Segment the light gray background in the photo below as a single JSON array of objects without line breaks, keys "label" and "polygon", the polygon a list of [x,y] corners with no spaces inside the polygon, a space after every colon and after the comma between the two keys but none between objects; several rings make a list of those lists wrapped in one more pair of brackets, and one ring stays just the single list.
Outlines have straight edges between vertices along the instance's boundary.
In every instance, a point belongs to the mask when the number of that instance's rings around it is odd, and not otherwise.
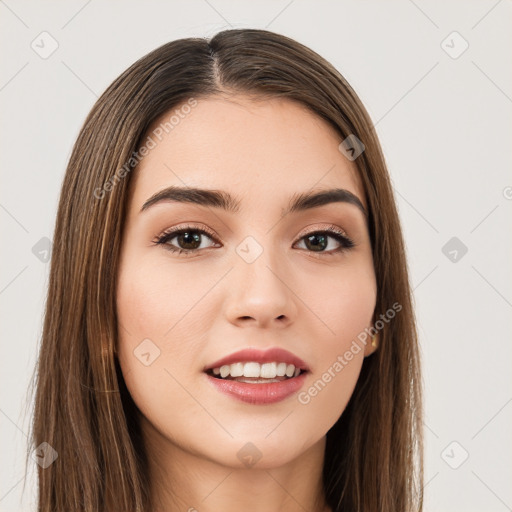
[{"label": "light gray background", "polygon": [[[2,256],[0,283],[1,326],[0,469],[0,511],[34,510],[35,485],[34,470],[22,496],[25,446],[30,414],[25,414],[26,388],[36,359],[49,266],[31,250],[44,237],[52,238],[58,195],[70,151],[83,120],[101,92],[133,61],[165,42],[187,36],[209,36],[226,27],[267,28],[298,39],[331,61],[355,88],[375,122],[388,163],[405,232],[424,363],[426,455],[426,511],[512,511],[511,428],[512,424],[511,331],[512,182],[511,169],[512,40],[510,0],[452,2],[416,0],[390,1],[260,1],[196,0],[187,2],[83,1],[48,2],[0,0],[1,75],[0,79],[2,183],[0,201]],[[454,236],[469,249],[454,262],[441,249]],[[45,30],[59,43],[56,51],[44,60],[30,45],[50,48],[50,39],[40,41]],[[470,47],[457,58],[452,58],[465,44],[453,32],[457,31]]]}]

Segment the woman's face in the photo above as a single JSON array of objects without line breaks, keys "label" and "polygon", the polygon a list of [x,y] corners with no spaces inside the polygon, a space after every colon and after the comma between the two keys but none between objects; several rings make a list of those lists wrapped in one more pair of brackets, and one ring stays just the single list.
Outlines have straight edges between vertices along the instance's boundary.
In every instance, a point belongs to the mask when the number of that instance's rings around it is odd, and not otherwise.
[{"label": "woman's face", "polygon": [[[153,139],[132,180],[118,277],[117,304],[119,328],[118,357],[129,392],[142,415],[142,430],[156,442],[231,467],[244,467],[256,462],[260,468],[276,467],[294,459],[320,441],[341,415],[355,387],[364,357],[372,352],[371,344],[353,344],[359,334],[371,325],[376,299],[376,286],[370,241],[365,215],[353,196],[366,208],[364,193],[354,165],[337,149],[342,140],[327,123],[300,105],[282,98],[255,102],[241,94],[227,99],[219,96],[198,100],[193,108],[177,109],[180,114],[166,128],[158,125],[169,121],[172,111],[159,119],[148,133]],[[333,189],[346,190],[330,201],[304,201],[288,211],[299,197]],[[194,189],[220,193],[222,201]],[[294,375],[301,369],[299,377],[282,376],[283,370]],[[247,348],[254,351],[228,357]],[[216,377],[212,368],[224,367]],[[156,195],[170,187],[168,194]]]}]

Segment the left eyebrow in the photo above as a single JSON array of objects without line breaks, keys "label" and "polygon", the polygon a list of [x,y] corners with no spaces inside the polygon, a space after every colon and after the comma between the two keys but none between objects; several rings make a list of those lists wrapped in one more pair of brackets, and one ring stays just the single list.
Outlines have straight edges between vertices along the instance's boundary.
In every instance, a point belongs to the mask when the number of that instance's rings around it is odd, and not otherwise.
[{"label": "left eyebrow", "polygon": [[[204,206],[219,208],[229,212],[236,213],[240,211],[241,201],[225,191],[186,187],[170,186],[156,193],[147,200],[141,208],[141,213],[155,204],[166,201],[198,204]],[[354,194],[346,189],[336,188],[319,191],[309,191],[298,194],[294,194],[290,200],[287,208],[283,210],[282,215],[284,216],[290,213],[312,209],[332,203],[341,202],[355,205],[367,218],[368,214],[360,199]]]},{"label": "left eyebrow", "polygon": [[367,211],[359,198],[351,192],[345,189],[337,188],[314,192],[316,191],[305,192],[301,194],[295,194],[290,201],[288,209],[283,211],[283,215],[297,211],[301,211],[326,205],[331,203],[342,202],[354,205],[363,213],[365,217],[368,217]]}]

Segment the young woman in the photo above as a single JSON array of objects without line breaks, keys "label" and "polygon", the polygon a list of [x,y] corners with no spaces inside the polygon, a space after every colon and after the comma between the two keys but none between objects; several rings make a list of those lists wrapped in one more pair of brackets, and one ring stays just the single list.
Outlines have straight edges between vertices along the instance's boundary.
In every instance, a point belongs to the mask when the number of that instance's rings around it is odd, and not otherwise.
[{"label": "young woman", "polygon": [[75,144],[62,188],[56,224],[45,320],[38,366],[33,432],[34,448],[39,457],[39,511],[136,512],[173,511],[371,511],[408,512],[422,508],[422,419],[419,353],[402,234],[384,158],[368,114],[352,88],[331,65],[314,52],[289,38],[260,29],[225,30],[209,40],[192,38],[167,43],[136,62],[111,85],[92,108]]}]

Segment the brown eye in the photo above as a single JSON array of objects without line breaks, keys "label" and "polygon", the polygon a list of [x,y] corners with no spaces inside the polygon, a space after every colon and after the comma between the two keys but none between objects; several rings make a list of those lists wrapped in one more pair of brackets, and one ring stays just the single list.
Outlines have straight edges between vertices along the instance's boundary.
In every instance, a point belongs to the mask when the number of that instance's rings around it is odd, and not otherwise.
[{"label": "brown eye", "polygon": [[[203,229],[193,228],[180,228],[163,233],[154,243],[156,244],[163,245],[169,250],[172,252],[183,253],[197,252],[201,249],[211,247],[216,244],[212,235]],[[208,245],[204,245],[209,239],[212,243]]]},{"label": "brown eye", "polygon": [[201,244],[201,239],[202,235],[195,232],[184,232],[172,238],[176,238],[178,244],[180,248],[187,250],[194,249],[198,249]]},{"label": "brown eye", "polygon": [[310,250],[315,251],[323,251],[328,245],[328,237],[322,234],[312,234],[304,238],[306,247]]},{"label": "brown eye", "polygon": [[[312,252],[330,254],[337,253],[351,248],[355,246],[354,242],[347,236],[336,229],[337,230],[331,229],[327,230],[314,232],[302,237],[300,241],[304,243],[305,249]],[[334,245],[330,242],[330,238],[336,241]]]}]

